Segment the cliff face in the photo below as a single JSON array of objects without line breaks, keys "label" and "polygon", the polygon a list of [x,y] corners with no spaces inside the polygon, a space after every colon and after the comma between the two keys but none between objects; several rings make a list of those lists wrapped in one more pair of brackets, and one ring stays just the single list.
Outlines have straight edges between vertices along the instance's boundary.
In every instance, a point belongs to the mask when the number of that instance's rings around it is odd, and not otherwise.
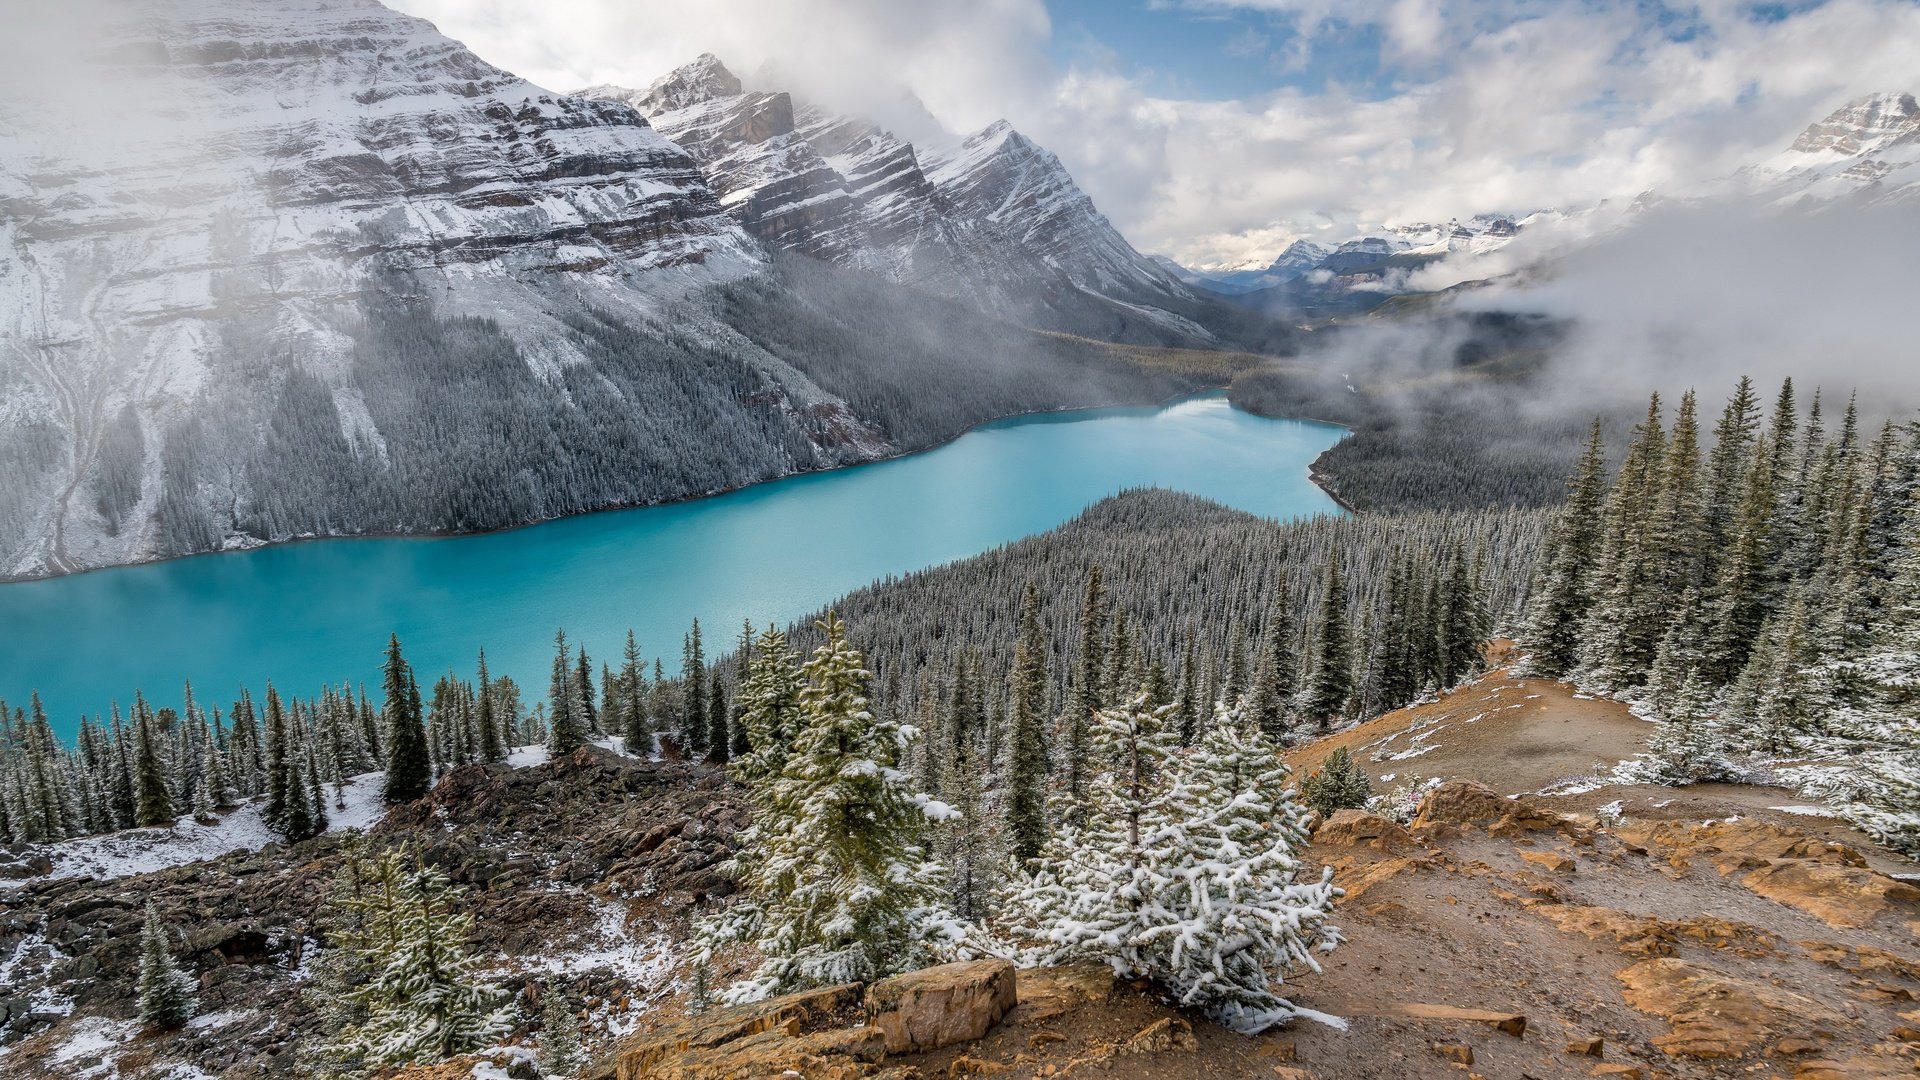
[{"label": "cliff face", "polygon": [[1188,319],[1197,298],[1182,281],[1134,249],[1098,210],[1057,158],[1001,121],[946,145],[917,147],[862,117],[835,114],[778,90],[751,89],[709,53],[641,90],[607,85],[580,90],[581,95],[628,103],[694,156],[723,204],[747,231],[772,246],[876,272],[899,282],[1032,318],[1043,309],[1063,313],[1120,308],[1189,341],[1208,341],[1209,333]]}]

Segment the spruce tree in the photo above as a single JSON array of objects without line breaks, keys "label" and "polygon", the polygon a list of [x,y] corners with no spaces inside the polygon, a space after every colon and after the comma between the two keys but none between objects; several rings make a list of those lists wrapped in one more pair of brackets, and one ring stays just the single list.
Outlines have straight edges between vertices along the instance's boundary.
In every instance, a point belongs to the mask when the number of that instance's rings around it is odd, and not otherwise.
[{"label": "spruce tree", "polygon": [[572,665],[564,630],[557,631],[549,692],[549,714],[546,744],[550,757],[556,759],[571,753],[587,741],[585,717],[580,712],[579,705],[584,696]]},{"label": "spruce tree", "polygon": [[[1288,738],[1288,714],[1297,685],[1297,675],[1293,652],[1293,629],[1289,602],[1284,596],[1273,607],[1268,622],[1260,664],[1247,705],[1248,714],[1266,739],[1277,745],[1285,745]],[[1191,732],[1182,731],[1182,745],[1192,744]]]},{"label": "spruce tree", "polygon": [[485,1046],[504,1035],[511,1026],[500,992],[486,985],[478,959],[466,948],[474,920],[464,894],[434,867],[407,868],[398,851],[390,850],[360,866],[351,889],[337,889],[330,897],[332,930],[329,946],[343,951],[341,967],[346,967],[344,1012],[352,1018],[334,1037],[333,1056],[367,1070],[430,1063]]},{"label": "spruce tree", "polygon": [[476,733],[479,739],[478,748],[480,759],[485,762],[495,762],[505,760],[508,751],[495,712],[491,681],[483,648],[478,657],[477,685],[474,705]]},{"label": "spruce tree", "polygon": [[1606,462],[1601,423],[1597,418],[1591,427],[1584,452],[1569,485],[1569,497],[1548,534],[1539,582],[1530,605],[1523,638],[1532,667],[1543,675],[1556,678],[1567,674],[1579,660],[1580,631],[1593,600],[1590,575],[1602,541],[1602,510],[1606,497]]},{"label": "spruce tree", "polygon": [[1302,709],[1304,715],[1318,724],[1321,731],[1326,731],[1333,721],[1343,716],[1353,688],[1351,639],[1347,619],[1347,599],[1337,554],[1329,558],[1325,574],[1322,603],[1315,634],[1313,674],[1306,688]]},{"label": "spruce tree", "polygon": [[895,724],[870,712],[865,688],[870,677],[838,618],[831,614],[819,626],[826,639],[805,666],[797,728],[785,770],[753,789],[752,823],[742,839],[744,856],[733,864],[746,894],[740,904],[701,924],[697,959],[705,961],[718,946],[735,940],[751,943],[764,959],[754,975],[722,995],[730,1003],[756,1000],[802,988],[872,980],[939,960],[965,933],[946,909],[947,877],[921,846],[929,817],[951,811],[908,790],[898,766],[907,735]]},{"label": "spruce tree", "polygon": [[740,691],[740,723],[747,730],[751,752],[731,763],[733,773],[751,785],[765,782],[782,773],[800,722],[800,697],[804,684],[797,667],[799,657],[790,648],[787,635],[771,626],[755,642]]},{"label": "spruce tree", "polygon": [[1300,784],[1300,793],[1303,801],[1327,819],[1341,809],[1364,809],[1373,797],[1372,783],[1367,774],[1352,757],[1347,747],[1342,746],[1335,749],[1320,766]]},{"label": "spruce tree", "polygon": [[1005,919],[1015,934],[1036,943],[1030,961],[1045,964],[1097,959],[1124,977],[1149,978],[1170,990],[1180,1004],[1194,1006],[1237,1030],[1257,1033],[1295,1013],[1272,988],[1293,965],[1317,966],[1312,953],[1333,948],[1340,936],[1327,922],[1336,895],[1328,870],[1301,884],[1296,851],[1306,844],[1305,814],[1290,798],[1277,746],[1263,738],[1242,712],[1222,706],[1195,749],[1182,754],[1168,724],[1171,707],[1151,709],[1143,693],[1118,707],[1101,711],[1093,735],[1096,759],[1104,768],[1090,781],[1086,822],[1066,825],[1031,873],[1008,893]]},{"label": "spruce tree", "polygon": [[545,1075],[566,1077],[575,1074],[584,1063],[581,1047],[579,1022],[561,987],[551,984],[542,994],[541,1027],[539,1046],[541,1070]]},{"label": "spruce tree", "polygon": [[649,757],[653,749],[653,732],[647,708],[644,668],[633,632],[628,630],[622,664],[618,679],[622,687],[620,702],[622,712],[617,722],[626,752],[637,757]]},{"label": "spruce tree", "polygon": [[731,742],[729,705],[719,671],[714,669],[709,676],[707,703],[709,716],[707,728],[707,751],[706,760],[711,763],[726,764],[730,758]]},{"label": "spruce tree", "polygon": [[432,787],[432,768],[416,685],[396,635],[390,635],[384,672],[387,768],[382,797],[389,803],[409,802],[423,797]]},{"label": "spruce tree", "polygon": [[153,904],[147,903],[145,910],[141,940],[141,957],[137,987],[138,1017],[143,1025],[153,1030],[166,1031],[182,1028],[194,1013],[196,1006],[196,984],[192,976],[178,966],[172,957],[165,929]]},{"label": "spruce tree", "polygon": [[575,718],[585,737],[590,738],[601,733],[600,718],[595,704],[590,661],[582,645],[577,651],[577,660],[572,683]]},{"label": "spruce tree", "polygon": [[1044,789],[1047,772],[1047,760],[1044,729],[1048,678],[1045,640],[1039,625],[1039,600],[1037,590],[1029,584],[1023,596],[1009,688],[1011,712],[1010,759],[1007,784],[1006,811],[1008,846],[1015,861],[1022,864],[1039,856],[1048,834]]},{"label": "spruce tree", "polygon": [[1083,795],[1087,774],[1087,742],[1093,717],[1103,705],[1104,662],[1105,652],[1104,631],[1106,604],[1101,568],[1096,564],[1089,569],[1080,615],[1080,650],[1070,702],[1064,725],[1066,797],[1070,806],[1077,805]]},{"label": "spruce tree", "polygon": [[136,824],[144,828],[169,824],[174,818],[173,799],[165,780],[165,768],[160,757],[159,736],[154,730],[155,722],[152,713],[140,693],[136,691],[133,708],[135,721],[135,783],[137,803]]},{"label": "spruce tree", "polygon": [[695,619],[684,641],[681,671],[682,708],[678,732],[683,751],[691,758],[705,751],[707,731],[710,721],[706,698],[706,666],[699,622]]}]

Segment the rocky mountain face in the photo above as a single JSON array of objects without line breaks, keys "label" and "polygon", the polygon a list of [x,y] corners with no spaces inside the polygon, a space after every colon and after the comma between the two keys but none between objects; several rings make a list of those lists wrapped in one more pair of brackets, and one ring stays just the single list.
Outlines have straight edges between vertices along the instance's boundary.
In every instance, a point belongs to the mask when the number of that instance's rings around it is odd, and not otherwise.
[{"label": "rocky mountain face", "polygon": [[920,149],[865,119],[828,112],[782,91],[750,89],[710,53],[641,90],[605,85],[580,90],[580,95],[628,103],[698,160],[718,198],[745,230],[770,245],[881,274],[893,280],[1048,322],[1072,321],[1073,312],[1123,310],[1193,342],[1211,337],[1191,318],[1197,297],[1174,275],[1135,250],[1096,208],[1056,157],[1002,121],[948,145]]},{"label": "rocky mountain face", "polygon": [[1909,92],[1881,92],[1850,102],[1804,130],[1784,153],[1738,174],[1735,184],[1774,204],[1806,208],[1832,202],[1853,205],[1910,204],[1920,199],[1920,118],[1920,105]]},{"label": "rocky mountain face", "polygon": [[[717,62],[676,73],[639,104],[673,122],[671,141],[624,101],[555,94],[489,64],[427,23],[364,0],[85,0],[94,18],[63,78],[0,98],[0,578],[37,576],[311,535],[468,531],[693,495],[923,447],[1006,412],[1147,399],[1166,391],[1021,328],[1037,323],[1110,340],[1202,341],[1208,333],[1176,316],[1088,290],[1127,278],[1125,241],[1062,213],[1096,214],[1033,171],[1058,162],[1026,146],[982,153],[967,193],[999,213],[964,211],[923,171],[915,150],[872,125],[796,106],[787,94],[747,94]],[[830,307],[854,299],[888,318],[853,328]],[[1072,247],[1091,238],[1125,249],[1082,257]],[[892,280],[967,302],[942,306]],[[1015,213],[1028,196],[1057,212]],[[1161,275],[1169,305],[1185,288]],[[869,270],[877,284],[835,279]],[[818,323],[822,333],[769,333]]]}]

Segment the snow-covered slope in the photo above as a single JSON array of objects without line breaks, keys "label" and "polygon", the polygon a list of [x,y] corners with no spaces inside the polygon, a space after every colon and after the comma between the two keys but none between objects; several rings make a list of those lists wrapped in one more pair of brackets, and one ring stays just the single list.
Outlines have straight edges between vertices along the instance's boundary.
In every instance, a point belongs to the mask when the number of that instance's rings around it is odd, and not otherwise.
[{"label": "snow-covered slope", "polygon": [[831,113],[782,91],[751,89],[709,53],[641,90],[602,85],[578,91],[581,95],[631,104],[698,161],[721,201],[748,232],[772,245],[881,273],[893,279],[992,306],[1025,304],[1037,290],[1077,290],[1090,298],[1137,309],[1203,337],[1205,333],[1175,314],[1196,300],[1184,282],[1136,250],[1113,228],[1055,156],[1002,122],[935,148],[917,148],[867,119]]},{"label": "snow-covered slope", "polygon": [[1842,202],[1854,205],[1920,201],[1920,104],[1910,92],[1881,92],[1850,102],[1804,130],[1785,151],[1736,175],[1734,186],[1745,188],[1776,204],[1813,208],[1823,203]]},{"label": "snow-covered slope", "polygon": [[[801,371],[755,348],[703,307],[673,308],[688,292],[765,271],[768,250],[741,226],[693,158],[624,103],[555,94],[490,65],[427,23],[366,0],[81,0],[91,20],[61,83],[12,78],[0,99],[0,578],[55,573],[303,535],[489,527],[702,492],[889,452],[889,444]],[[834,154],[859,158],[858,139],[839,136]]]}]

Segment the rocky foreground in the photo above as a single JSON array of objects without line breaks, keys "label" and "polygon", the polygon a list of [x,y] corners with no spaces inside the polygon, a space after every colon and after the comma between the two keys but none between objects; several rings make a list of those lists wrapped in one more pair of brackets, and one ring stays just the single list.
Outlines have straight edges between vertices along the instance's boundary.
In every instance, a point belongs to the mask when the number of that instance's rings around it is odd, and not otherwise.
[{"label": "rocky foreground", "polygon": [[[932,969],[867,987],[834,987],[758,1005],[685,1016],[687,974],[676,952],[690,911],[722,901],[730,886],[717,870],[744,815],[724,775],[711,767],[639,761],[592,748],[535,768],[473,767],[451,773],[425,802],[390,814],[374,833],[405,839],[472,893],[479,949],[533,1017],[539,995],[560,988],[582,1007],[596,1080],[793,1076],[813,1078],[1259,1076],[1293,1080],[1395,1077],[1894,1077],[1920,1072],[1920,888],[1887,872],[1897,866],[1828,823],[1758,815],[1630,816],[1608,824],[1547,797],[1510,797],[1470,779],[1452,779],[1429,792],[1410,826],[1348,810],[1319,826],[1307,860],[1335,867],[1346,943],[1324,959],[1324,971],[1290,976],[1288,995],[1318,1015],[1251,1039],[1164,1004],[1151,986],[1117,981],[1101,966],[1016,972],[998,960]],[[10,1076],[276,1076],[293,1072],[313,1019],[297,994],[314,915],[344,841],[329,837],[114,881],[31,881],[4,894],[0,947],[7,1045],[0,1070]],[[183,1033],[142,1035],[131,1019],[139,910],[151,899],[176,930],[180,956],[201,979],[201,1013]],[[527,1053],[513,1049],[414,1072],[421,1078],[533,1076]]]}]

